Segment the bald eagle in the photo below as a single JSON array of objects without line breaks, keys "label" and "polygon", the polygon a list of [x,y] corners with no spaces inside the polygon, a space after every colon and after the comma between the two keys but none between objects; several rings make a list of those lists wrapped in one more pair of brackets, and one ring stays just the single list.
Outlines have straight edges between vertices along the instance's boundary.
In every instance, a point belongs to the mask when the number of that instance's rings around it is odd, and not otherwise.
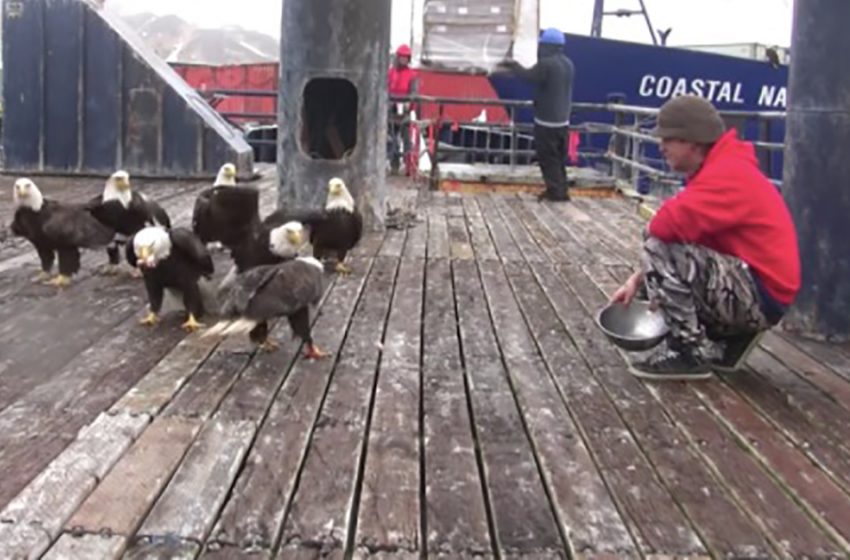
[{"label": "bald eagle", "polygon": [[200,193],[195,202],[192,221],[192,229],[202,242],[210,244],[219,242],[228,248],[241,243],[250,236],[259,225],[259,192],[256,188],[236,186],[236,167],[231,163],[226,163],[221,167],[213,187],[206,189]]},{"label": "bald eagle", "polygon": [[114,243],[107,248],[109,263],[108,273],[115,273],[120,262],[119,245],[126,243],[128,239],[145,227],[158,225],[167,228],[171,228],[171,222],[167,213],[159,204],[142,194],[132,191],[129,174],[125,171],[119,170],[111,175],[107,180],[102,195],[91,200],[89,204],[94,216],[105,225],[116,232]]},{"label": "bald eagle", "polygon": [[329,182],[326,203],[322,210],[293,212],[283,209],[275,212],[266,218],[265,224],[274,225],[291,221],[300,221],[309,230],[309,239],[313,247],[313,256],[318,259],[336,258],[336,272],[348,275],[351,271],[344,263],[345,256],[361,239],[363,226],[362,218],[353,198],[342,179],[333,177]]},{"label": "bald eagle", "polygon": [[48,283],[60,287],[70,284],[70,277],[80,270],[80,248],[92,249],[108,246],[114,235],[113,231],[101,223],[91,214],[86,205],[61,203],[44,197],[38,188],[29,178],[19,178],[14,185],[13,199],[16,210],[11,228],[13,234],[26,238],[34,245],[39,256],[42,271],[33,281],[44,281],[49,279],[53,267],[54,259],[58,255],[59,274]]},{"label": "bald eagle", "polygon": [[149,226],[136,233],[128,244],[126,250],[126,257],[129,264],[142,270],[149,303],[149,313],[140,323],[151,326],[156,324],[166,291],[170,291],[175,296],[179,295],[188,314],[188,318],[182,327],[191,332],[203,326],[196,319],[203,316],[205,312],[200,283],[202,277],[209,279],[214,272],[213,261],[204,244],[188,229],[178,227],[167,230],[160,226]]},{"label": "bald eagle", "polygon": [[[315,257],[298,257],[279,264],[257,266],[237,275],[232,290],[222,306],[222,316],[237,320],[232,323],[223,322],[210,329],[210,333],[234,334],[248,332],[250,340],[266,351],[274,351],[278,345],[269,338],[268,320],[286,316],[293,331],[305,344],[305,358],[316,359],[327,356],[313,342],[311,334],[309,307],[319,303],[323,290],[323,266]],[[272,231],[270,235],[271,249],[281,257],[292,245],[288,231],[282,227]]]}]

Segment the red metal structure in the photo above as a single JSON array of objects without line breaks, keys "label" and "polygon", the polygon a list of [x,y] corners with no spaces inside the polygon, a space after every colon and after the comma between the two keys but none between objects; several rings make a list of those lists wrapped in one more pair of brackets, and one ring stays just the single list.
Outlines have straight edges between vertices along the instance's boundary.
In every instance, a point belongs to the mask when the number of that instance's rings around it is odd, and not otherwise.
[{"label": "red metal structure", "polygon": [[[241,113],[252,114],[251,118],[231,117],[236,121],[276,122],[277,96],[263,97],[216,96],[205,93],[216,90],[266,90],[277,91],[278,77],[278,63],[258,63],[237,65],[215,66],[196,64],[171,64],[175,71],[191,86],[203,96],[221,113]],[[268,117],[256,117],[263,113]]]}]

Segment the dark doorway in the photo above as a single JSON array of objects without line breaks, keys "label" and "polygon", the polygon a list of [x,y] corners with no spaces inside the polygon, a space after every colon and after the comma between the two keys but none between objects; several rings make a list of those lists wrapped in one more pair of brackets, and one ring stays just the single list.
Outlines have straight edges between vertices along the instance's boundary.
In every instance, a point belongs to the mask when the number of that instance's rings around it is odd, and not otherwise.
[{"label": "dark doorway", "polygon": [[315,159],[324,159],[337,160],[345,158],[355,149],[357,137],[358,105],[358,93],[356,87],[348,80],[337,78],[316,78],[309,81],[305,87],[303,95],[302,123],[300,139],[301,149],[307,155]]}]

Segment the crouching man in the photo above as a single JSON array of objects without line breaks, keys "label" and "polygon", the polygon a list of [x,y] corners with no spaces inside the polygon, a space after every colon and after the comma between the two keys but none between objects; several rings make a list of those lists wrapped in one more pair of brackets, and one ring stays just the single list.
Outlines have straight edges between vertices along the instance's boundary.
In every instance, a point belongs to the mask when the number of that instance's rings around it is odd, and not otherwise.
[{"label": "crouching man", "polygon": [[648,225],[642,256],[642,269],[630,277],[610,298],[628,304],[640,290],[662,310],[670,330],[665,343],[646,359],[630,365],[633,375],[650,379],[699,379],[711,376],[714,371],[737,370],[762,332],[777,324],[793,301],[800,287],[800,264],[795,226],[779,191],[759,170],[753,146],[738,139],[735,129],[727,131],[720,116],[712,104],[696,96],[681,96],[666,102],[659,111],[655,133],[661,140],[661,152],[672,169],[687,174],[686,188],[665,202]]}]

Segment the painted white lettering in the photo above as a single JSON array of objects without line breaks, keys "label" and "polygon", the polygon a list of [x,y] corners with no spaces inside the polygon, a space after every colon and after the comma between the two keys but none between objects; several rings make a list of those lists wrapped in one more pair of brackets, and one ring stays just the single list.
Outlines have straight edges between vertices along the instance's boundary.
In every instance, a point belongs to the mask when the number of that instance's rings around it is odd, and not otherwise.
[{"label": "painted white lettering", "polygon": [[655,76],[648,74],[642,78],[639,89],[639,95],[643,97],[648,97],[652,95],[653,89],[653,85],[655,84],[656,80]]},{"label": "painted white lettering", "polygon": [[679,78],[676,82],[675,86],[671,96],[675,97],[688,94],[688,82],[686,78]]},{"label": "painted white lettering", "polygon": [[712,102],[715,100],[715,96],[717,88],[721,83],[720,81],[716,80],[708,80],[707,82],[709,86],[709,90],[706,96],[707,100]]},{"label": "painted white lettering", "polygon": [[720,91],[717,98],[717,102],[723,102],[730,103],[731,101],[732,91],[731,82],[723,82],[721,86]]},{"label": "painted white lettering", "polygon": [[759,97],[757,102],[759,106],[772,106],[775,98],[776,92],[776,86],[762,86]]},{"label": "painted white lettering", "polygon": [[740,82],[736,84],[734,91],[733,102],[737,104],[744,104],[745,102],[742,96],[742,83]]},{"label": "painted white lettering", "polygon": [[774,108],[785,108],[787,101],[787,87],[781,87],[777,96],[774,103]]},{"label": "painted white lettering", "polygon": [[705,80],[697,78],[693,80],[691,84],[691,90],[692,94],[697,96],[704,97],[704,92]]},{"label": "painted white lettering", "polygon": [[669,97],[671,93],[673,83],[671,77],[667,76],[662,76],[664,77],[659,78],[656,86],[655,95],[661,99],[665,99]]}]

